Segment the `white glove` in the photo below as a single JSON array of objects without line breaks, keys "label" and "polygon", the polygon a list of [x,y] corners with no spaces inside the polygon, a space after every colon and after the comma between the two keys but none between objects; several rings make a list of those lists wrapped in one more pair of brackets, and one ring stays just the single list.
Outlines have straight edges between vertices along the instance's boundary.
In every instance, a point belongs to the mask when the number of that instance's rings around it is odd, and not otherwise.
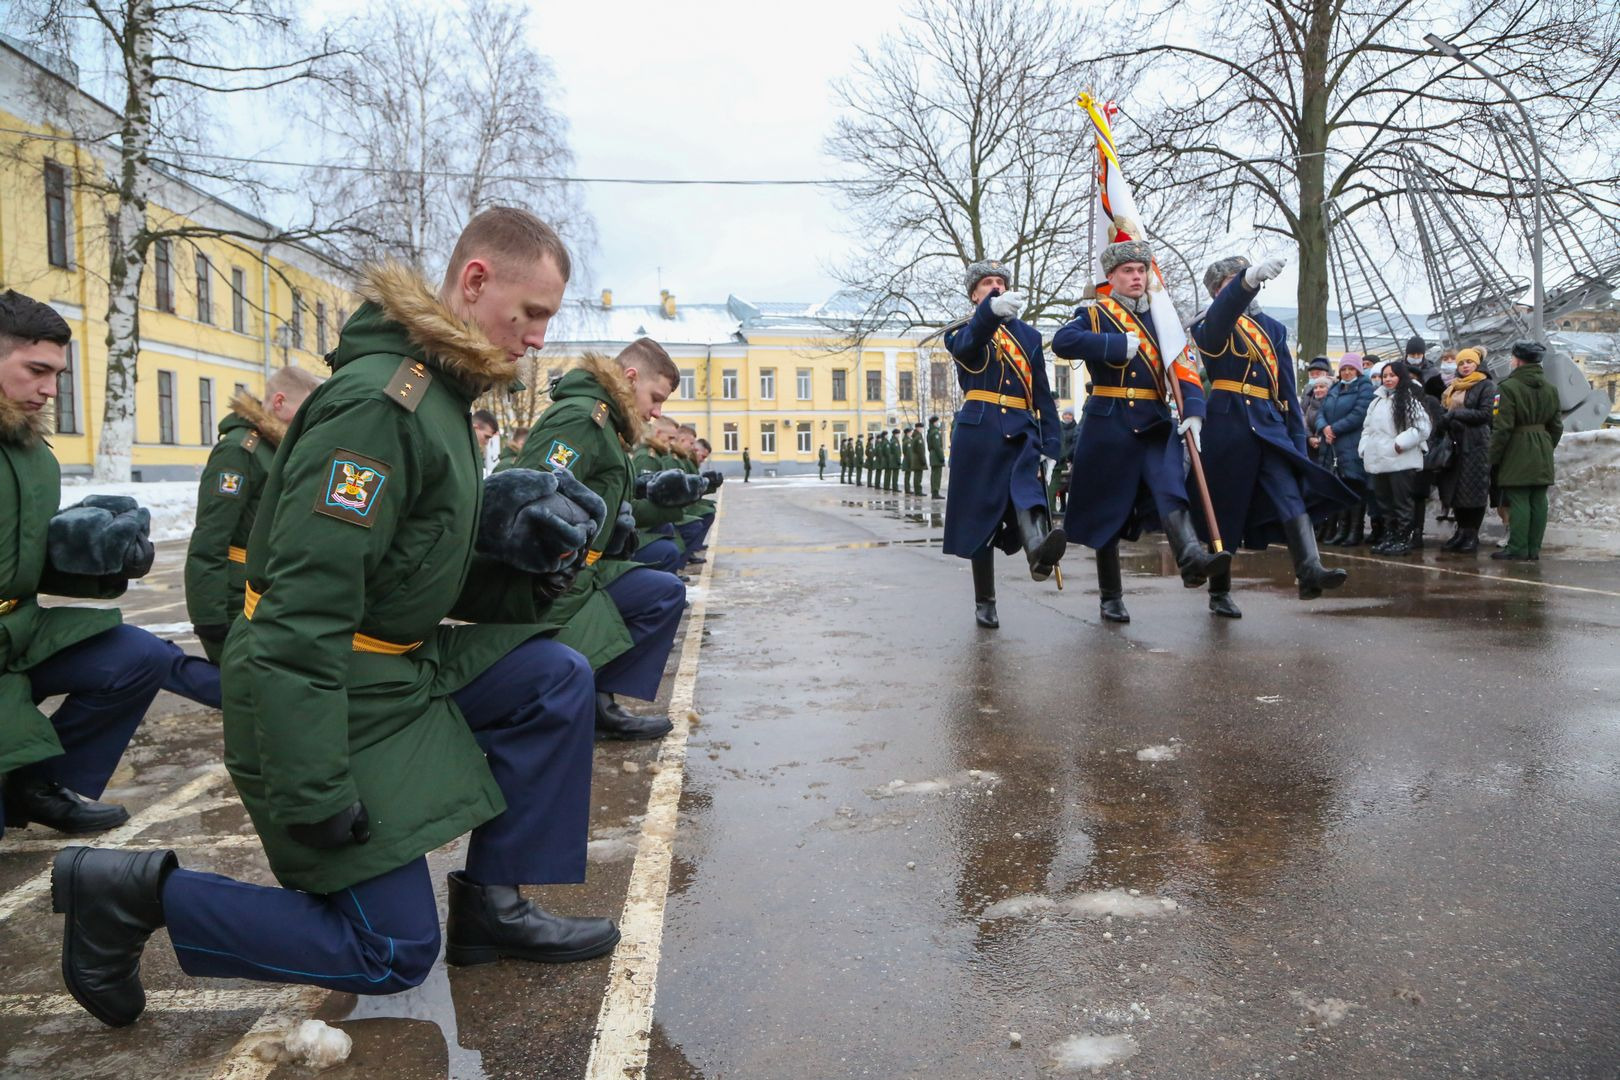
[{"label": "white glove", "polygon": [[1126,360],[1128,361],[1136,356],[1140,348],[1141,340],[1139,335],[1133,332],[1127,332],[1125,336],[1126,340]]},{"label": "white glove", "polygon": [[991,299],[990,306],[993,313],[1003,319],[1015,319],[1019,317],[1026,301],[1024,296],[1017,292],[1006,292]]},{"label": "white glove", "polygon": [[1247,268],[1244,275],[1244,284],[1251,289],[1257,289],[1263,283],[1277,277],[1286,265],[1286,260],[1282,258],[1271,258],[1259,264]]},{"label": "white glove", "polygon": [[1184,436],[1190,435],[1193,446],[1201,453],[1202,449],[1201,439],[1202,417],[1190,416],[1182,420],[1178,428],[1178,434]]}]

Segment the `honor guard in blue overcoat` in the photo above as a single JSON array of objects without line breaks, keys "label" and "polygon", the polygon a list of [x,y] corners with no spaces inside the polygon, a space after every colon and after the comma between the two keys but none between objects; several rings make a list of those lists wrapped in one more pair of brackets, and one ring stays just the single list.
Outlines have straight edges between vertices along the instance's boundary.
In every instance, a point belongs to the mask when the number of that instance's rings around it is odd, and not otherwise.
[{"label": "honor guard in blue overcoat", "polygon": [[947,330],[943,339],[953,358],[965,402],[956,415],[949,461],[953,481],[947,492],[943,550],[971,561],[978,626],[998,627],[992,553],[997,547],[1010,554],[1023,549],[1034,581],[1045,581],[1052,575],[1067,545],[1064,529],[1051,527],[1040,460],[1057,458],[1060,445],[1059,420],[1046,377],[1040,333],[1019,319],[1025,298],[1010,290],[1009,274],[1000,263],[985,261],[969,265],[964,283],[975,310],[966,321]]},{"label": "honor guard in blue overcoat", "polygon": [[[1100,260],[1108,281],[1053,338],[1053,351],[1062,358],[1085,364],[1091,388],[1085,402],[1071,464],[1069,497],[1063,526],[1071,539],[1096,551],[1102,617],[1108,621],[1127,623],[1117,543],[1161,526],[1168,537],[1185,586],[1195,588],[1230,566],[1230,553],[1206,553],[1195,532],[1187,499],[1181,435],[1197,439],[1206,407],[1197,374],[1174,358],[1163,356],[1154,331],[1148,285],[1153,255],[1147,242],[1127,239],[1104,247]],[[1178,378],[1186,414],[1177,422],[1172,412],[1166,376]]]},{"label": "honor guard in blue overcoat", "polygon": [[[1320,561],[1312,521],[1355,504],[1356,496],[1329,472],[1309,459],[1302,411],[1296,393],[1294,369],[1283,324],[1253,306],[1262,284],[1278,274],[1285,263],[1275,258],[1253,267],[1242,257],[1228,257],[1209,266],[1204,283],[1213,301],[1192,325],[1192,336],[1212,381],[1207,406],[1207,479],[1221,537],[1228,544],[1257,550],[1282,541],[1290,550],[1301,598],[1312,599],[1342,584],[1347,576],[1343,569],[1327,570]],[[1221,617],[1238,618],[1242,615],[1230,596],[1230,573],[1210,576],[1210,610]]]}]

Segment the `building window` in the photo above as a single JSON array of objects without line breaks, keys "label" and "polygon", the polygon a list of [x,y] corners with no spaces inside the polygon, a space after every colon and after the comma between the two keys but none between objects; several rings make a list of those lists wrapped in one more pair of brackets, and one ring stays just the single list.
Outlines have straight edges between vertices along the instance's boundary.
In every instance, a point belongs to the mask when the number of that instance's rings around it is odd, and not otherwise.
[{"label": "building window", "polygon": [[722,373],[722,398],[728,400],[734,400],[738,398],[738,373],[736,369],[725,369]]},{"label": "building window", "polygon": [[723,424],[722,437],[722,452],[735,453],[739,451],[739,436],[738,425],[733,422],[727,422]]},{"label": "building window", "polygon": [[47,233],[47,248],[48,260],[51,265],[64,268],[69,266],[67,185],[67,173],[64,167],[54,162],[47,161],[44,165],[44,186]]},{"label": "building window", "polygon": [[195,253],[194,261],[196,280],[197,314],[198,321],[207,324],[213,324],[211,297],[210,275],[211,267],[208,257],[200,251]]},{"label": "building window", "polygon": [[696,398],[695,381],[695,371],[691,369],[680,369],[680,382],[678,392],[680,398],[686,400],[692,400]]},{"label": "building window", "polygon": [[176,428],[175,375],[171,371],[158,371],[159,416],[160,430],[159,438],[161,443],[171,445],[177,443]]},{"label": "building window", "polygon": [[929,369],[930,377],[930,395],[937,400],[948,397],[947,364],[936,361],[930,363]]},{"label": "building window", "polygon": [[775,378],[776,372],[774,368],[766,368],[760,370],[760,398],[767,400],[773,400],[775,396]]},{"label": "building window", "polygon": [[797,393],[797,399],[801,401],[808,401],[812,399],[812,370],[807,368],[799,368],[796,373]]},{"label": "building window", "polygon": [[174,304],[170,242],[166,239],[160,239],[153,242],[153,268],[156,306],[158,310],[174,313]]},{"label": "building window", "polygon": [[841,448],[848,439],[848,426],[846,422],[833,422],[832,426],[833,436],[833,446],[835,450]]},{"label": "building window", "polygon": [[231,281],[232,329],[239,333],[246,333],[247,328],[245,290],[245,273],[241,268],[233,267],[231,271]]},{"label": "building window", "polygon": [[214,397],[214,383],[212,378],[203,377],[199,379],[200,437],[200,444],[206,446],[215,441]]},{"label": "building window", "polygon": [[801,421],[796,424],[797,451],[801,454],[809,454],[812,449],[812,433],[810,421]]},{"label": "building window", "polygon": [[77,342],[69,341],[66,350],[66,365],[57,378],[57,394],[55,406],[55,431],[60,434],[80,434],[77,418]]},{"label": "building window", "polygon": [[832,372],[832,401],[847,401],[847,371],[843,369],[837,369]]},{"label": "building window", "polygon": [[292,300],[290,326],[291,342],[292,347],[296,349],[304,349],[304,330],[303,326],[304,302],[302,295],[295,288],[292,292]]},{"label": "building window", "polygon": [[882,373],[878,371],[867,371],[866,376],[866,401],[883,401],[882,386]]},{"label": "building window", "polygon": [[317,352],[323,356],[328,350],[327,342],[326,307],[324,300],[317,300],[315,314],[315,321],[317,345]]},{"label": "building window", "polygon": [[898,400],[903,401],[914,401],[914,373],[910,371],[900,371],[898,375]]},{"label": "building window", "polygon": [[1072,395],[1072,369],[1065,363],[1061,363],[1054,366],[1055,376],[1055,389],[1054,396],[1060,399],[1069,399]]},{"label": "building window", "polygon": [[766,421],[761,423],[761,432],[760,449],[762,454],[774,454],[776,450],[776,421]]}]

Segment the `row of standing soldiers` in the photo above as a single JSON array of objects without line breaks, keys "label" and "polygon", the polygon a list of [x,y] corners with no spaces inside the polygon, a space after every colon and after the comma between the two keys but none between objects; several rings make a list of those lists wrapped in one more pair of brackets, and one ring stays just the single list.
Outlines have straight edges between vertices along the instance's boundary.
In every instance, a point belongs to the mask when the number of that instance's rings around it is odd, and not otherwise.
[{"label": "row of standing soldiers", "polygon": [[921,423],[873,434],[868,442],[864,435],[844,442],[840,449],[840,483],[861,484],[864,469],[865,485],[888,491],[905,493],[923,495],[923,471],[929,471],[929,493],[932,498],[941,498],[941,484],[946,460],[943,434],[938,415],[929,418],[926,431]]}]

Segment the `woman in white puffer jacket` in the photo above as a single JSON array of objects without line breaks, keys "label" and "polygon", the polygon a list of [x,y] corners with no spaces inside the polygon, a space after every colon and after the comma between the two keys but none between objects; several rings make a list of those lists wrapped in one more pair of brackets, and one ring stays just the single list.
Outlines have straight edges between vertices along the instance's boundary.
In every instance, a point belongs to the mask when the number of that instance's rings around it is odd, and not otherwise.
[{"label": "woman in white puffer jacket", "polygon": [[1395,360],[1384,366],[1361,432],[1359,452],[1386,521],[1385,540],[1371,550],[1377,554],[1400,556],[1410,554],[1414,487],[1418,472],[1423,468],[1427,441],[1432,427],[1426,410],[1417,397],[1407,364]]}]

